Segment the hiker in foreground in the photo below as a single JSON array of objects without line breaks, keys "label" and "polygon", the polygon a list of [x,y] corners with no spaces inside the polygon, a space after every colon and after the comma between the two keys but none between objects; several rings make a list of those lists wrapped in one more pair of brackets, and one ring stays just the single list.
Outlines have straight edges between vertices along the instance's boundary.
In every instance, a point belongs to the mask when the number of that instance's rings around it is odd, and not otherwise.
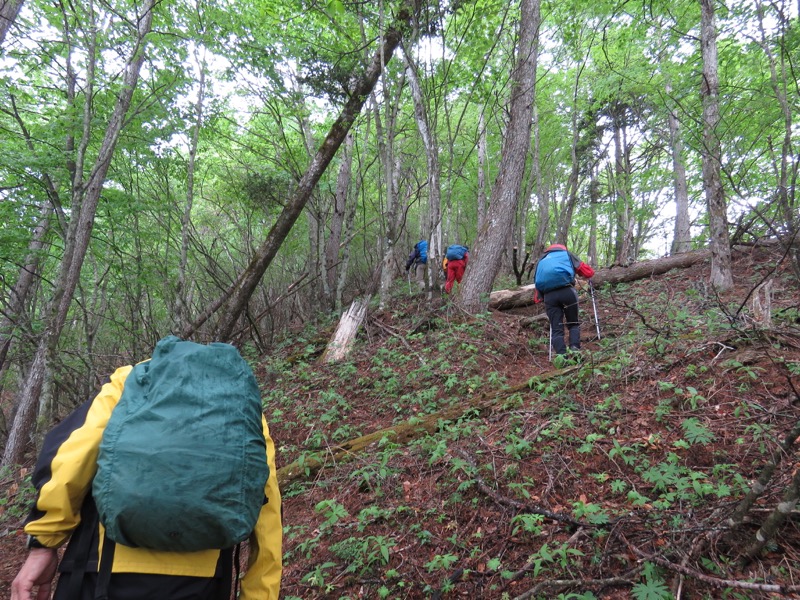
[{"label": "hiker in foreground", "polygon": [[576,274],[589,280],[595,273],[591,266],[583,262],[563,245],[553,244],[546,251],[537,264],[534,278],[535,290],[535,302],[543,300],[550,325],[552,349],[559,355],[567,355],[567,345],[564,338],[564,319],[569,333],[569,350],[576,352],[580,351],[580,329],[578,295],[574,287]]},{"label": "hiker in foreground", "polygon": [[453,287],[455,282],[461,283],[469,257],[468,247],[461,245],[451,245],[447,247],[445,259],[447,260],[446,267],[446,277],[445,292],[449,294]]},{"label": "hiker in foreground", "polygon": [[[239,543],[249,538],[249,565],[240,585],[242,600],[278,600],[282,565],[281,503],[275,468],[275,450],[262,409],[258,386],[249,366],[234,347],[218,342],[204,346],[169,336],[158,343],[149,361],[117,369],[95,398],[81,405],[46,435],[32,478],[37,494],[25,525],[30,553],[11,586],[11,600],[49,599],[57,569],[60,573],[53,600],[87,600],[106,597],[114,600],[229,599],[238,575]],[[59,566],[57,549],[70,539]]]}]

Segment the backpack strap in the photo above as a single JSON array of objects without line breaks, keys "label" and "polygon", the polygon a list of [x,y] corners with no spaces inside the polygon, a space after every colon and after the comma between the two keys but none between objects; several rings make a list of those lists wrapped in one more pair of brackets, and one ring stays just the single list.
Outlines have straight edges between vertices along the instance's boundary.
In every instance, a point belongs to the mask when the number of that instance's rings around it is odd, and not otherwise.
[{"label": "backpack strap", "polygon": [[109,535],[104,535],[103,545],[98,568],[98,576],[95,594],[95,600],[108,600],[108,591],[114,558],[116,543],[107,536]]},{"label": "backpack strap", "polygon": [[97,538],[95,534],[98,527],[98,516],[91,494],[85,500],[81,510],[81,520],[72,537],[68,546],[68,552],[72,557],[71,561],[67,561],[70,566],[68,586],[68,598],[81,598],[81,594],[92,548],[92,544]]},{"label": "backpack strap", "polygon": [[223,567],[222,578],[223,584],[220,591],[220,600],[230,600],[231,581],[233,578],[233,598],[239,598],[239,592],[240,561],[241,549],[241,542],[234,547],[233,551],[227,550],[221,551],[223,563]]}]

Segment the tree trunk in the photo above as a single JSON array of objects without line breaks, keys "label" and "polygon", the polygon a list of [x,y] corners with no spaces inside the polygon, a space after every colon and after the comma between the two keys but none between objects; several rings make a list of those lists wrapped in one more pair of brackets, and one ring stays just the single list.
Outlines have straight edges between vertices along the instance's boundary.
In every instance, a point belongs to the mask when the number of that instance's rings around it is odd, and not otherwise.
[{"label": "tree trunk", "polygon": [[478,162],[477,183],[478,187],[477,192],[477,230],[481,230],[485,223],[487,210],[486,181],[487,141],[487,134],[484,111],[479,114],[478,135]]},{"label": "tree trunk", "polygon": [[475,313],[486,309],[488,296],[497,273],[519,199],[526,161],[531,141],[532,109],[535,90],[539,20],[539,0],[522,0],[517,60],[511,79],[510,119],[505,138],[498,176],[493,189],[485,226],[479,231],[464,280],[464,285],[459,288],[459,301],[467,311]]},{"label": "tree trunk", "polygon": [[428,250],[429,268],[427,269],[429,290],[433,291],[437,279],[434,267],[442,258],[441,237],[441,194],[439,150],[434,130],[431,126],[427,105],[419,79],[416,65],[404,49],[409,85],[411,91],[415,114],[415,119],[426,153],[428,201],[428,221],[423,235],[428,241]]},{"label": "tree trunk", "polygon": [[627,142],[624,135],[625,107],[617,107],[615,111],[612,107],[614,154],[614,191],[616,195],[617,215],[617,234],[615,243],[616,253],[614,263],[625,267],[633,261],[633,246],[634,222],[629,189],[629,167]]},{"label": "tree trunk", "polygon": [[710,280],[713,287],[720,291],[729,290],[733,284],[731,266],[731,258],[725,195],[721,178],[721,167],[722,151],[717,129],[720,121],[718,87],[718,67],[714,5],[714,0],[701,0],[701,49],[703,64],[701,91],[703,110],[703,130],[704,149],[702,157],[702,168],[709,222],[709,245],[712,255]]},{"label": "tree trunk", "polygon": [[[49,362],[56,351],[59,340],[78,281],[90,239],[98,202],[118,139],[139,78],[139,73],[145,57],[144,51],[145,37],[150,31],[153,18],[154,0],[150,0],[144,7],[142,14],[138,15],[136,37],[132,55],[129,57],[116,105],[109,121],[95,164],[85,180],[76,180],[73,189],[73,208],[78,207],[71,215],[64,254],[54,288],[54,292],[45,317],[45,325],[41,334],[31,368],[22,386],[15,418],[6,445],[2,461],[3,467],[19,462],[23,456],[36,416],[37,402],[44,385]],[[82,152],[89,143],[87,138],[80,147],[77,164],[83,165]],[[85,127],[89,128],[94,115],[86,113]],[[76,177],[82,175],[82,169],[76,169]]]},{"label": "tree trunk", "polygon": [[356,299],[342,316],[335,332],[321,358],[321,362],[326,363],[335,362],[344,359],[349,353],[356,336],[359,328],[364,319],[370,299],[370,295],[364,298]]},{"label": "tree trunk", "polygon": [[351,133],[345,137],[344,149],[338,175],[334,199],[333,211],[330,224],[330,232],[327,238],[325,248],[325,288],[326,295],[325,300],[326,306],[333,309],[336,305],[336,287],[338,268],[339,252],[345,220],[348,194],[351,178],[354,139]]},{"label": "tree trunk", "polygon": [[538,111],[535,98],[534,97],[533,116],[533,137],[531,177],[535,179],[537,203],[537,227],[535,240],[531,249],[531,256],[535,259],[543,254],[547,243],[547,239],[549,228],[550,214],[549,197],[542,182],[541,171],[541,162],[540,139]]},{"label": "tree trunk", "polygon": [[[776,170],[778,174],[777,191],[777,198],[783,217],[788,239],[792,240],[797,238],[800,222],[795,203],[796,189],[794,182],[797,176],[797,165],[790,165],[790,161],[796,160],[796,153],[793,149],[793,111],[787,97],[786,87],[793,84],[787,83],[786,60],[778,61],[771,49],[770,42],[764,29],[764,4],[759,0],[756,4],[760,36],[759,44],[766,56],[769,64],[771,86],[783,117],[783,135],[780,155],[777,160]],[[796,276],[800,279],[800,251],[792,247],[789,251],[792,259],[792,266]],[[791,33],[784,29],[789,26],[785,20],[779,20],[781,31],[781,49],[785,54],[786,37]],[[778,71],[779,63],[781,67],[780,77]]]},{"label": "tree trunk", "polygon": [[580,135],[578,119],[578,108],[579,84],[582,68],[578,68],[576,72],[573,91],[571,114],[572,141],[570,150],[571,154],[571,169],[568,181],[563,208],[558,217],[555,239],[554,241],[566,245],[568,241],[567,237],[577,199],[579,176],[579,158],[578,146],[580,139]]},{"label": "tree trunk", "polygon": [[195,120],[189,150],[189,158],[187,168],[187,183],[186,200],[181,220],[181,246],[174,305],[172,317],[173,321],[173,331],[179,331],[188,324],[189,314],[189,296],[186,273],[188,261],[189,241],[191,218],[194,196],[194,180],[196,161],[196,156],[199,143],[199,138],[203,123],[206,69],[205,61],[200,59],[196,56],[200,76],[198,84],[198,94],[195,106]]},{"label": "tree trunk", "polygon": [[230,288],[198,317],[193,324],[184,330],[183,337],[189,337],[213,314],[219,310],[221,317],[215,329],[214,339],[225,341],[229,339],[238,320],[245,310],[251,296],[310,197],[314,188],[341,144],[381,75],[384,66],[391,58],[401,39],[403,27],[408,25],[411,15],[406,8],[397,15],[395,23],[385,34],[383,45],[374,56],[367,70],[356,83],[350,97],[322,143],[295,190],[262,244],[257,250],[252,260]]},{"label": "tree trunk", "polygon": [[15,21],[18,14],[23,4],[23,0],[0,0],[0,46],[2,46],[8,31]]},{"label": "tree trunk", "polygon": [[[396,95],[393,102],[383,102],[387,113],[385,130],[382,134],[380,114],[376,104],[375,114],[376,132],[378,139],[379,151],[383,161],[386,193],[386,201],[383,231],[385,232],[381,248],[382,262],[380,273],[379,304],[380,309],[385,308],[388,302],[391,285],[395,278],[396,269],[395,248],[400,234],[400,222],[397,216],[401,216],[406,212],[399,207],[400,197],[400,177],[401,157],[395,154],[395,146],[397,115],[400,104],[400,97],[405,86],[405,74],[395,87]],[[384,76],[383,89],[385,95],[388,87]]]},{"label": "tree trunk", "polygon": [[[674,233],[670,253],[675,254],[691,251],[691,240],[688,191],[679,122],[673,107],[668,106],[668,122],[673,168],[673,176],[676,211]],[[666,100],[671,103],[671,85],[666,83]]]}]

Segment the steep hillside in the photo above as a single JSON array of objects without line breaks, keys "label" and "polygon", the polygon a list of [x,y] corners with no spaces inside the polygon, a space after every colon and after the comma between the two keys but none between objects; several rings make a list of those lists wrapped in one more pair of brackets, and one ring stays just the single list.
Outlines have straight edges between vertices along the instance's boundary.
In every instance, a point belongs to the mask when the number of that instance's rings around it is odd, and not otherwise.
[{"label": "steep hillside", "polygon": [[[445,299],[429,301],[398,282],[391,311],[371,311],[347,362],[321,366],[317,361],[336,323],[295,336],[270,356],[259,359],[257,373],[263,383],[265,410],[276,442],[284,497],[285,541],[284,598],[772,598],[797,581],[800,532],[793,513],[763,549],[752,548],[758,528],[782,498],[795,473],[796,449],[782,455],[777,448],[800,421],[800,287],[783,263],[771,281],[771,308],[753,311],[753,291],[780,261],[780,254],[755,249],[734,252],[736,289],[719,298],[706,284],[708,264],[595,291],[601,338],[597,339],[591,298],[582,290],[583,362],[560,369],[548,360],[547,321],[528,318],[541,313],[541,305],[471,318]],[[19,474],[8,474],[3,494],[11,508],[3,517],[1,594],[21,559],[16,496]],[[726,521],[773,457],[778,457],[777,468],[741,525],[729,530]],[[754,560],[740,560],[749,549]]]}]

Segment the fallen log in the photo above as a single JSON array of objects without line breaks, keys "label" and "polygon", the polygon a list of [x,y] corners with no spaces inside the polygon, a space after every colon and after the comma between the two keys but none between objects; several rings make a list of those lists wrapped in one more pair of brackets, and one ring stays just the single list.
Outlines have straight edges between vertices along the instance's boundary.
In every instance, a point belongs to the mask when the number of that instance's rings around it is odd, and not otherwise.
[{"label": "fallen log", "polygon": [[[627,282],[665,273],[675,268],[687,268],[709,259],[711,255],[710,250],[705,249],[636,263],[627,267],[618,266],[597,270],[592,280],[596,288],[603,285]],[[533,303],[533,294],[535,286],[531,284],[520,288],[494,291],[490,295],[489,308],[496,310],[506,310],[519,307],[528,306]]]}]

